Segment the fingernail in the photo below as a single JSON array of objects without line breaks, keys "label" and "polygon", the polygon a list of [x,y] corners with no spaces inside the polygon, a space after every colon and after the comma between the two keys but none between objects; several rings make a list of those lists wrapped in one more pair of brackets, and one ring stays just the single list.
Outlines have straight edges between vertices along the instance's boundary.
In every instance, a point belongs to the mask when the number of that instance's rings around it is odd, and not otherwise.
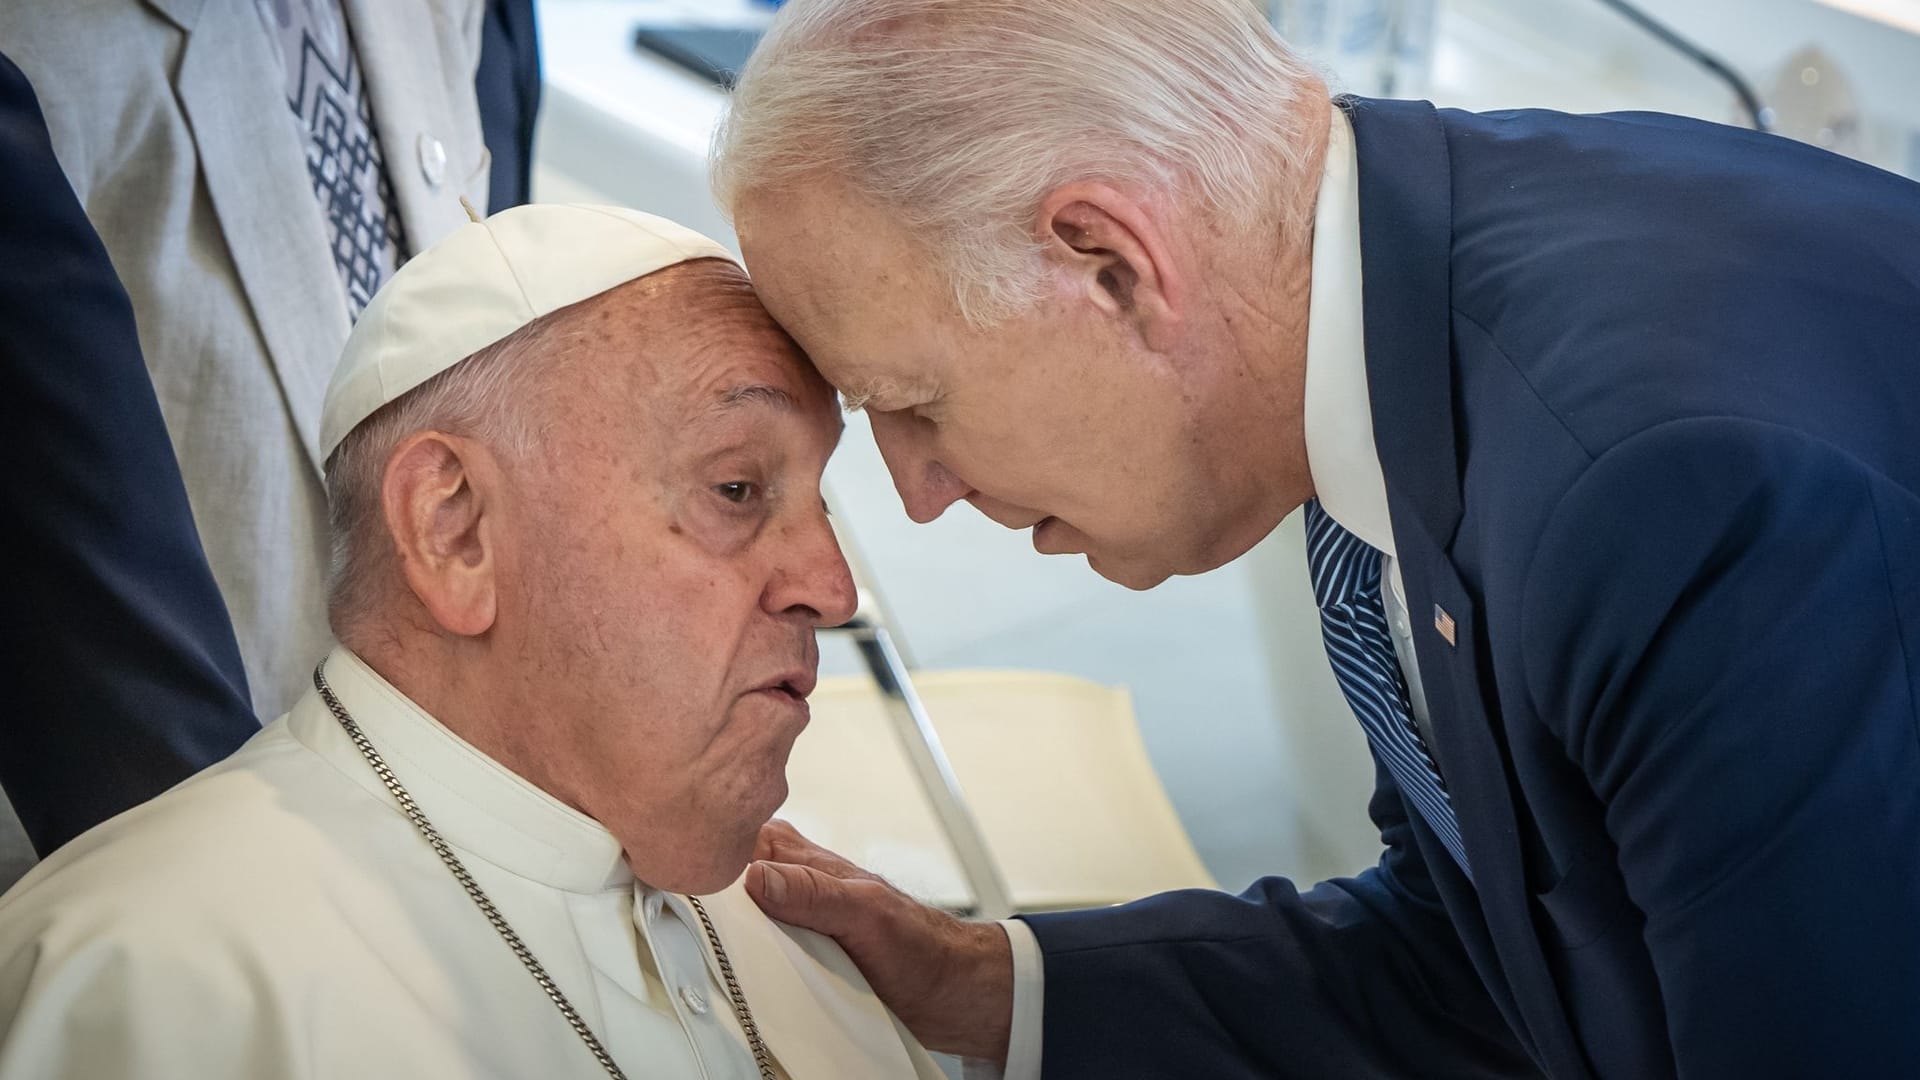
[{"label": "fingernail", "polygon": [[783,875],[769,863],[762,862],[757,864],[761,874],[763,898],[771,903],[778,904],[785,902],[787,889]]}]

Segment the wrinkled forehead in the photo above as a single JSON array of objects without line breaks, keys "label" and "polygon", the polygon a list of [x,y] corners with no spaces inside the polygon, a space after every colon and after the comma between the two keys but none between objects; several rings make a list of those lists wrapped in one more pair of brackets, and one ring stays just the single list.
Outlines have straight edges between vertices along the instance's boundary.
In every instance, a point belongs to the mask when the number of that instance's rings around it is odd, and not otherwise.
[{"label": "wrinkled forehead", "polygon": [[585,394],[609,393],[642,407],[645,422],[670,441],[689,426],[704,427],[739,417],[790,417],[837,436],[840,424],[831,389],[790,336],[772,319],[742,272],[725,262],[694,263],[632,282],[603,296],[598,310],[584,314],[576,339],[615,380],[588,379]]},{"label": "wrinkled forehead", "polygon": [[743,274],[713,289],[682,308],[674,331],[652,359],[663,387],[677,390],[685,405],[698,413],[729,410],[744,405],[776,405],[799,414],[833,415],[833,390],[798,344],[772,316]]}]

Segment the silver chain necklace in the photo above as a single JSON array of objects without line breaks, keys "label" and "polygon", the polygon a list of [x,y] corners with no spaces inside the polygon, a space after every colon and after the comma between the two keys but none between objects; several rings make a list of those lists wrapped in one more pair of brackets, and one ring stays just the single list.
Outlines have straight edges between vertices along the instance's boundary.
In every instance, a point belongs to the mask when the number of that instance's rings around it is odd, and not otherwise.
[{"label": "silver chain necklace", "polygon": [[[427,818],[330,687],[324,675],[324,660],[315,670],[313,682],[324,703],[412,823],[568,1023],[612,1080],[628,1079],[542,965],[502,915],[453,850]],[[762,1080],[778,1080],[771,1057],[751,1013],[743,990],[708,912],[698,897],[686,897],[700,921],[727,988],[733,1012],[746,1038]]]}]

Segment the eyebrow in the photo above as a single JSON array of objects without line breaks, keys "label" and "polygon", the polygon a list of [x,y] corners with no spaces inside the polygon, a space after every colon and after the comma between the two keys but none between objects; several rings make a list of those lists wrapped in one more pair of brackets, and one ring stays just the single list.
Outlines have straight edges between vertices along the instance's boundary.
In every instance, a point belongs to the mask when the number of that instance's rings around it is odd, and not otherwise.
[{"label": "eyebrow", "polygon": [[[766,384],[745,384],[733,388],[722,394],[714,412],[723,415],[746,406],[754,405],[771,408],[784,413],[797,412],[798,404],[790,393],[778,387]],[[843,419],[839,427],[844,431],[846,425]]]},{"label": "eyebrow", "polygon": [[719,410],[726,411],[748,405],[770,406],[781,411],[792,411],[797,407],[793,397],[786,391],[774,386],[763,384],[749,384],[732,388],[722,395],[719,402]]}]

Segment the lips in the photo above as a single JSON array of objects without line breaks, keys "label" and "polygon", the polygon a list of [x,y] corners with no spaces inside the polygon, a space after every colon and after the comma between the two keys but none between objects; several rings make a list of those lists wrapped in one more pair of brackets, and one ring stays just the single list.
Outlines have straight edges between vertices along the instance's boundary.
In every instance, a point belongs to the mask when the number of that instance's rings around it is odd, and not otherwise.
[{"label": "lips", "polygon": [[756,688],[756,692],[767,693],[798,703],[804,703],[817,684],[817,672],[810,668],[797,668],[780,675]]}]

